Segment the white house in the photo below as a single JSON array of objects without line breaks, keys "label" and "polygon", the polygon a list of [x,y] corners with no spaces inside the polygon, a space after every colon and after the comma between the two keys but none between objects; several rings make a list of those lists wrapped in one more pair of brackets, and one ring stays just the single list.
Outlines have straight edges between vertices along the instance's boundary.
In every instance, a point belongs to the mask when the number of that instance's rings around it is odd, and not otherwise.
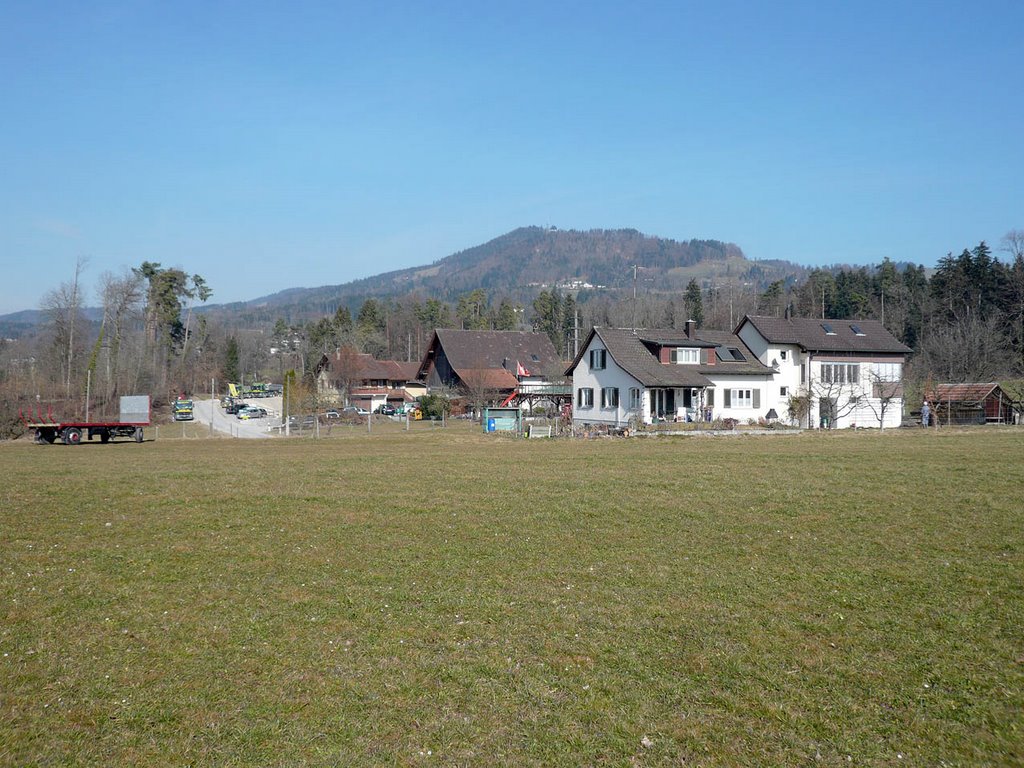
[{"label": "white house", "polygon": [[746,316],[736,329],[736,333],[761,362],[776,371],[775,380],[781,395],[793,407],[786,415],[789,419],[804,426],[885,428],[899,426],[902,420],[903,402],[902,380],[906,354],[912,351],[900,342],[878,321]]},{"label": "white house", "polygon": [[746,316],[734,333],[699,329],[689,320],[684,330],[593,328],[565,375],[573,377],[573,420],[578,424],[624,426],[636,421],[707,421],[730,418],[740,421],[777,419],[810,427],[889,427],[901,424],[903,366],[908,349],[876,321],[840,321]]},{"label": "white house", "polygon": [[641,330],[594,327],[566,374],[573,379],[573,418],[576,423],[613,426],[624,426],[635,420],[650,424],[660,420],[683,421],[709,421],[720,418],[743,420],[777,416],[777,396],[773,389],[774,371],[759,360],[740,338],[727,332],[698,330],[690,320],[683,331],[669,329]]}]

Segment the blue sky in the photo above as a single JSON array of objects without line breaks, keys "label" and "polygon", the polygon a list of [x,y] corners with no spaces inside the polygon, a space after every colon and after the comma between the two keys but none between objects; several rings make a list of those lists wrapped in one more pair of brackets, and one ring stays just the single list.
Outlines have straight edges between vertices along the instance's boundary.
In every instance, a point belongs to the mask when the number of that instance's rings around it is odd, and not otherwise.
[{"label": "blue sky", "polygon": [[1024,2],[603,3],[599,2],[427,3],[97,2],[5,2],[0,31],[0,252],[4,266],[0,313],[36,307],[43,292],[72,276],[76,258],[87,259],[86,283],[148,260],[203,275],[214,291],[213,302],[250,299],[288,287],[332,284],[432,261],[527,224],[580,229],[628,227],[674,239],[711,238],[736,242],[752,259],[786,258],[803,264],[876,263],[885,257],[932,265],[942,256],[1024,227],[1024,69],[1018,52]]}]

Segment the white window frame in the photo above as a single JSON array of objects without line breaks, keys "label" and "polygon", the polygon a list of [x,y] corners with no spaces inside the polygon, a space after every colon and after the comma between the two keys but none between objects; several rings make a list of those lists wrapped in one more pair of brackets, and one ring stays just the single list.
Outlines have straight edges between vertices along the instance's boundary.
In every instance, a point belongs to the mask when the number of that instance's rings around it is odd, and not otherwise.
[{"label": "white window frame", "polygon": [[641,410],[643,406],[643,392],[642,388],[632,387],[629,390],[629,410]]},{"label": "white window frame", "polygon": [[593,408],[594,400],[594,389],[590,387],[582,387],[577,390],[577,408]]},{"label": "white window frame", "polygon": [[880,382],[898,382],[902,380],[902,364],[897,362],[889,363],[874,363],[872,372],[873,380]]},{"label": "white window frame", "polygon": [[730,401],[730,407],[734,409],[749,409],[753,407],[753,389],[731,389]]},{"label": "white window frame", "polygon": [[594,349],[590,350],[590,370],[602,370],[606,369],[607,361],[607,350],[602,348],[600,349]]},{"label": "white window frame", "polygon": [[619,387],[603,387],[601,390],[601,408],[604,409],[617,408],[619,403]]},{"label": "white window frame", "polygon": [[821,379],[822,383],[831,385],[860,384],[860,363],[821,363]]},{"label": "white window frame", "polygon": [[680,364],[695,365],[700,363],[700,352],[699,348],[683,347],[671,348],[670,361],[674,364]]}]

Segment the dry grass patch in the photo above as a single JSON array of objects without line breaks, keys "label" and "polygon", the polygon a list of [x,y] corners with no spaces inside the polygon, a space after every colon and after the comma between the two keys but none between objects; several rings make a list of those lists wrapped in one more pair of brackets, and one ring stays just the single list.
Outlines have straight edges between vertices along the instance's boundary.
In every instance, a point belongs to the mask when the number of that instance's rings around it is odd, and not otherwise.
[{"label": "dry grass patch", "polygon": [[1022,609],[1024,432],[1000,430],[839,434],[768,438],[559,441],[512,441],[441,429],[340,440],[178,441],[100,446],[1,445],[3,525],[0,534],[0,764],[428,765],[835,764],[996,764],[1024,761],[1019,717],[1024,708],[1024,613]]}]

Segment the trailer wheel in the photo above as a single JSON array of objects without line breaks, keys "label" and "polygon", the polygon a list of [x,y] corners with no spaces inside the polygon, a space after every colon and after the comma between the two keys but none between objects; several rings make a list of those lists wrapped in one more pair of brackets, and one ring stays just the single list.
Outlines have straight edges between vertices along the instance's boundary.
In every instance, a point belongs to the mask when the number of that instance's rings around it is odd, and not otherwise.
[{"label": "trailer wheel", "polygon": [[38,444],[46,444],[49,442],[46,438],[45,434],[42,429],[37,429],[35,433],[35,442]]},{"label": "trailer wheel", "polygon": [[143,442],[143,431],[142,427],[136,427],[134,435],[134,438],[137,443]]},{"label": "trailer wheel", "polygon": [[70,427],[65,430],[63,438],[66,445],[77,445],[81,443],[82,435],[80,428]]},{"label": "trailer wheel", "polygon": [[101,443],[104,444],[108,443],[111,438],[110,430],[104,429],[99,433]]}]

